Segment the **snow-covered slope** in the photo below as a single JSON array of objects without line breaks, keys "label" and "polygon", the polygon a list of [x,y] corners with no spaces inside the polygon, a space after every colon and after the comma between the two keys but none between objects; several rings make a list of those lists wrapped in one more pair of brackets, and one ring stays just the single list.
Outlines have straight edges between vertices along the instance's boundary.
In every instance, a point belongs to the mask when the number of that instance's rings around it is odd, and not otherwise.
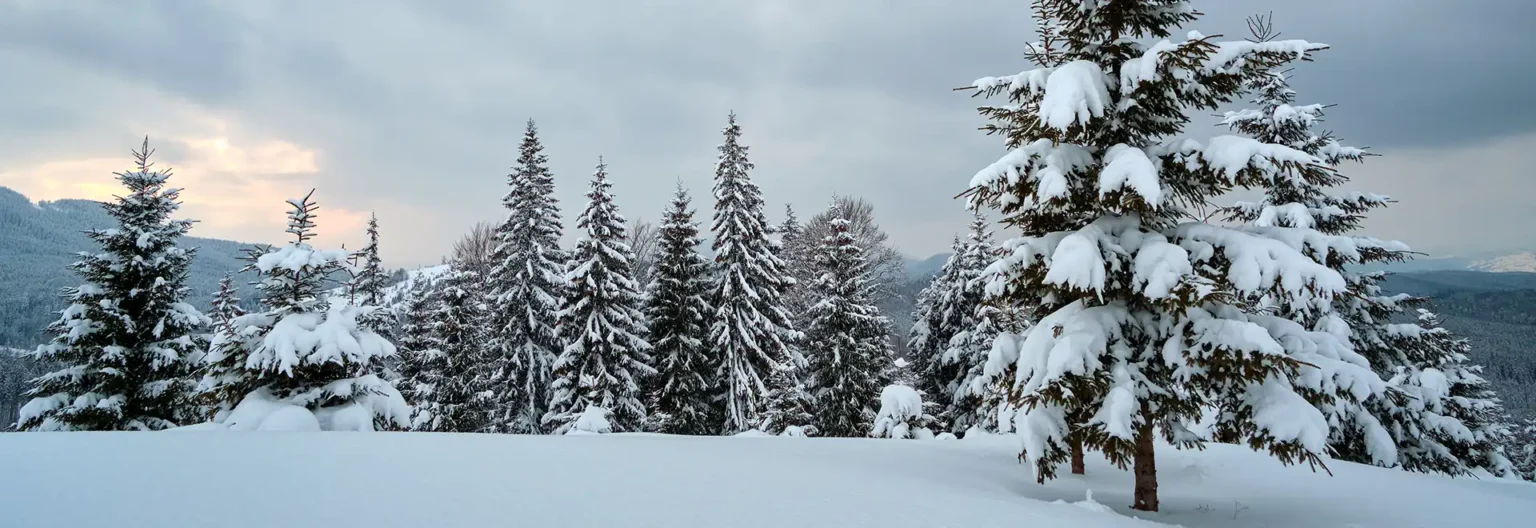
[{"label": "snow-covered slope", "polygon": [[1523,252],[1474,261],[1467,268],[1474,271],[1497,272],[1536,272],[1536,253],[1530,252]]},{"label": "snow-covered slope", "polygon": [[1090,455],[1086,478],[1067,476],[1042,487],[1016,461],[1016,439],[926,440],[677,437],[654,435],[525,436],[394,433],[246,433],[175,431],[153,433],[0,434],[0,506],[6,526],[221,527],[313,526],[377,528],[459,526],[736,528],[897,527],[1149,527],[1173,524],[1191,527],[1469,527],[1522,526],[1536,516],[1536,485],[1520,482],[1448,478],[1340,463],[1332,463],[1333,477],[1279,463],[1236,446],[1213,446],[1205,452],[1160,452],[1159,462],[1164,512],[1129,517],[1130,476]]},{"label": "snow-covered slope", "polygon": [[[449,271],[450,266],[446,264],[419,268],[406,271],[403,279],[384,288],[383,293],[383,307],[392,309],[405,302],[409,293],[419,284],[435,281]],[[330,298],[333,302],[347,299],[348,293],[347,286],[343,285],[329,290]]]}]

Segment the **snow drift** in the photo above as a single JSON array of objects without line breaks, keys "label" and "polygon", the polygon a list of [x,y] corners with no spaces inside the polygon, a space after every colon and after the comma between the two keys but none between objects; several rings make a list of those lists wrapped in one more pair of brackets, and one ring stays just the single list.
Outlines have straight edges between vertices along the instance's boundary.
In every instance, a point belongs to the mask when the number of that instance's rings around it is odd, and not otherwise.
[{"label": "snow drift", "polygon": [[1214,445],[1204,453],[1165,451],[1158,454],[1163,513],[1129,511],[1131,477],[1090,454],[1087,477],[1066,477],[1038,486],[1017,459],[1018,439],[1004,436],[924,441],[763,437],[685,437],[638,434],[539,436],[406,433],[381,434],[206,431],[146,433],[33,433],[0,435],[0,507],[6,526],[37,528],[99,526],[127,528],[316,526],[369,528],[459,526],[598,527],[985,527],[1256,527],[1260,526],[1459,527],[1520,526],[1536,516],[1536,485],[1502,480],[1454,479],[1334,462],[1334,477],[1280,464],[1236,446]]}]

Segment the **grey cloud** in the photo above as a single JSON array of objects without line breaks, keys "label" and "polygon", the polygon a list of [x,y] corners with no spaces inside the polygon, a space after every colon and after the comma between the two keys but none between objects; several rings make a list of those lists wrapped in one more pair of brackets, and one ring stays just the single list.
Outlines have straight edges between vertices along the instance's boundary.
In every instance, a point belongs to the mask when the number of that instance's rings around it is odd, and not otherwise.
[{"label": "grey cloud", "polygon": [[241,64],[246,44],[243,40],[240,21],[214,5],[180,1],[120,2],[101,1],[40,4],[25,8],[21,3],[0,6],[0,47],[38,51],[94,69],[108,71],[206,101],[227,101],[249,86]]},{"label": "grey cloud", "polygon": [[[185,2],[107,3],[50,15],[0,16],[0,63],[40,67],[25,56],[59,57],[214,108],[246,127],[319,150],[327,203],[361,209],[406,206],[429,215],[391,221],[385,244],[408,248],[407,261],[433,261],[471,222],[500,217],[499,201],[525,118],[536,118],[545,134],[566,216],[574,217],[597,155],[607,156],[625,215],[655,219],[677,177],[684,179],[706,214],[714,150],[727,110],[739,111],[774,217],[785,201],[809,216],[836,193],[867,196],[897,243],[914,255],[942,251],[967,219],[954,197],[975,171],[1001,153],[1000,142],[977,131],[976,101],[949,89],[977,77],[1024,70],[1021,46],[1034,38],[1026,2],[989,0],[964,3],[793,0],[776,2],[451,2],[432,4],[385,0],[367,5],[306,2],[203,4]],[[1303,98],[1341,104],[1330,116],[1330,126],[1350,140],[1391,150],[1441,143],[1463,143],[1532,129],[1536,115],[1519,101],[1536,87],[1532,73],[1501,62],[1536,50],[1536,36],[1517,26],[1536,13],[1527,3],[1483,0],[1454,3],[1375,0],[1196,1],[1209,14],[1196,28],[1241,37],[1243,17],[1273,6],[1285,36],[1327,42],[1337,47],[1296,71]],[[75,96],[77,105],[30,106],[0,91],[0,115],[23,118],[0,125],[6,137],[55,120],[57,128],[89,128],[92,112],[119,113],[118,101]],[[126,42],[137,26],[124,20],[183,29]],[[13,91],[48,91],[47,80],[34,79]],[[21,101],[45,100],[35,93],[23,93]]]}]

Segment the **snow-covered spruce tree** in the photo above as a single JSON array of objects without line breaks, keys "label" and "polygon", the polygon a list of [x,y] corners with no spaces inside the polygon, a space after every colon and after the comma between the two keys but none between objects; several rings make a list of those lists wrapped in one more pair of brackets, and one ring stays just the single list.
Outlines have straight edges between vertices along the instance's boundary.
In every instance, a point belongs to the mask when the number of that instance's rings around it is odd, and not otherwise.
[{"label": "snow-covered spruce tree", "polygon": [[382,268],[378,244],[378,227],[376,215],[371,215],[367,225],[367,244],[355,254],[355,258],[361,264],[350,286],[353,303],[364,306],[381,306],[388,275]]},{"label": "snow-covered spruce tree", "polygon": [[551,385],[549,410],[543,420],[545,428],[556,433],[566,432],[590,405],[601,407],[613,413],[610,421],[615,431],[636,431],[646,417],[646,409],[641,400],[639,377],[657,372],[649,365],[651,346],[646,340],[640,288],[632,278],[630,264],[632,256],[627,244],[625,219],[619,215],[614,204],[604,162],[599,160],[588,194],[589,203],[578,219],[578,228],[585,230],[572,255],[572,267],[565,279],[570,285],[566,300],[559,313],[558,331],[565,346],[553,365],[554,380]]},{"label": "snow-covered spruce tree", "polygon": [[782,301],[786,311],[793,317],[803,315],[809,307],[809,287],[811,271],[815,267],[814,258],[816,241],[808,240],[804,235],[804,228],[800,223],[791,205],[785,204],[785,219],[776,229],[780,237],[780,246],[779,255],[783,264],[783,272],[794,280],[786,285]]},{"label": "snow-covered spruce tree", "polygon": [[496,230],[497,245],[492,257],[493,268],[488,299],[488,344],[498,371],[493,389],[498,392],[497,419],[505,432],[542,433],[541,421],[548,408],[552,365],[562,346],[555,329],[565,287],[565,256],[559,246],[561,231],[559,211],[554,194],[553,179],[534,124],[530,119],[527,125],[517,165],[508,177],[510,189],[502,202],[508,210],[507,219]]},{"label": "snow-covered spruce tree", "polygon": [[1397,441],[1398,462],[1407,470],[1462,475],[1473,474],[1473,470],[1485,470],[1497,476],[1510,476],[1516,471],[1502,448],[1512,431],[1502,404],[1481,374],[1482,367],[1471,362],[1468,342],[1444,329],[1438,315],[1420,308],[1417,323],[1391,326],[1386,331],[1396,337],[1399,362],[1391,363],[1391,386],[1403,392],[1407,399],[1383,412],[1376,406],[1371,406]]},{"label": "snow-covered spruce tree", "polygon": [[708,290],[707,262],[698,254],[699,232],[687,192],[679,184],[669,208],[663,215],[660,230],[659,255],[648,292],[646,308],[652,352],[657,375],[648,379],[648,389],[651,413],[659,431],[674,434],[707,435],[717,432],[721,417],[713,414],[717,407],[711,399],[717,394],[717,359],[704,344],[708,334],[708,319],[713,310],[704,297]]},{"label": "snow-covered spruce tree", "polygon": [[440,287],[432,295],[432,302],[425,317],[428,328],[424,341],[425,350],[419,353],[420,367],[419,381],[415,390],[419,398],[414,404],[418,407],[419,429],[440,432],[488,432],[496,429],[490,415],[491,405],[489,390],[491,376],[483,345],[484,330],[477,325],[483,318],[483,298],[474,294],[474,287],[480,283],[479,276],[458,263],[454,263],[454,269],[442,277]]},{"label": "snow-covered spruce tree", "polygon": [[194,251],[176,246],[178,239],[189,231],[192,221],[170,219],[179,207],[179,189],[165,187],[170,170],[157,170],[149,160],[153,153],[146,138],[142,148],[134,153],[136,168],[115,175],[128,193],[101,206],[118,224],[115,228],[90,230],[86,235],[102,248],[97,253],[81,253],[71,268],[86,281],[62,292],[69,304],[48,330],[56,337],[30,354],[33,359],[59,365],[61,369],[35,378],[27,395],[33,398],[20,409],[17,429],[36,431],[125,430],[161,430],[198,418],[190,395],[195,383],[190,376],[199,352],[193,335],[210,320],[183,300],[188,292],[184,284]]},{"label": "snow-covered spruce tree", "polygon": [[437,295],[442,290],[436,279],[423,279],[416,283],[406,295],[399,318],[399,339],[397,344],[398,356],[396,387],[412,408],[411,429],[422,429],[429,415],[422,412],[425,407],[424,403],[430,396],[432,387],[428,384],[429,353],[435,349],[436,345],[433,335],[432,307],[439,305]]},{"label": "snow-covered spruce tree", "polygon": [[[908,349],[912,363],[910,368],[917,373],[918,382],[914,386],[941,409],[948,409],[958,388],[957,382],[960,378],[954,365],[945,363],[943,358],[954,335],[962,330],[962,321],[966,313],[975,307],[966,306],[960,292],[962,284],[958,279],[959,265],[965,249],[958,235],[952,243],[950,255],[930,282],[918,295],[913,316],[913,325],[909,332]],[[940,412],[939,421],[948,423],[948,414]]]},{"label": "snow-covered spruce tree", "polygon": [[[985,271],[999,256],[988,221],[978,213],[970,225],[969,233],[960,249],[954,271],[953,302],[955,309],[961,311],[959,330],[953,334],[941,360],[954,377],[948,386],[952,392],[935,400],[948,404],[939,411],[950,423],[953,431],[964,431],[978,426],[987,431],[999,430],[995,405],[1001,401],[997,396],[997,383],[985,376],[985,365],[997,335],[1009,327],[1012,322],[1009,314],[994,304],[985,301]],[[983,406],[984,399],[993,405]]]},{"label": "snow-covered spruce tree", "polygon": [[[1347,179],[1335,169],[1342,163],[1363,161],[1366,151],[1341,144],[1332,134],[1314,132],[1313,127],[1322,121],[1324,104],[1298,104],[1285,70],[1271,70],[1247,81],[1256,108],[1225,113],[1224,124],[1261,142],[1282,145],[1316,156],[1325,163],[1293,166],[1261,184],[1265,193],[1259,202],[1239,202],[1225,211],[1232,220],[1264,228],[1279,228],[1296,237],[1314,233],[1351,237],[1351,245],[1321,248],[1309,256],[1342,274],[1350,293],[1336,297],[1331,310],[1317,310],[1311,305],[1291,305],[1283,298],[1265,300],[1282,315],[1309,328],[1328,329],[1349,337],[1356,352],[1365,357],[1380,376],[1392,380],[1392,391],[1366,401],[1364,405],[1335,410],[1340,418],[1329,441],[1337,459],[1457,475],[1478,467],[1502,475],[1509,471],[1508,461],[1497,451],[1504,426],[1501,406],[1464,355],[1465,343],[1449,335],[1432,315],[1421,317],[1418,324],[1398,324],[1393,321],[1426,304],[1428,299],[1383,293],[1380,285],[1385,273],[1357,271],[1359,265],[1402,261],[1410,256],[1407,245],[1354,234],[1369,211],[1389,205],[1387,196],[1338,190]],[[1267,16],[1249,19],[1254,41],[1269,42],[1276,34]],[[1459,391],[1450,388],[1464,382]]]},{"label": "snow-covered spruce tree", "polygon": [[820,435],[832,437],[863,437],[870,431],[876,409],[871,406],[878,401],[891,358],[888,321],[871,302],[871,287],[867,265],[847,220],[838,218],[830,221],[830,231],[816,250],[816,266],[810,286],[812,304],[808,311],[804,350],[808,367],[803,378],[814,403],[816,424]]},{"label": "snow-covered spruce tree", "polygon": [[1527,480],[1536,481],[1536,418],[1527,418],[1512,427],[1511,434],[1505,441],[1505,453],[1511,459],[1518,477]]},{"label": "snow-covered spruce tree", "polygon": [[769,239],[760,189],[750,180],[749,171],[754,167],[747,157],[747,147],[739,142],[741,131],[733,112],[725,129],[715,176],[714,195],[716,201],[713,225],[716,270],[709,298],[714,308],[708,345],[722,359],[718,373],[724,432],[735,433],[750,430],[760,424],[764,395],[769,389],[766,379],[778,364],[789,361],[799,365],[802,361],[787,344],[799,337],[782,302],[782,294],[791,282]]},{"label": "snow-covered spruce tree", "polygon": [[233,284],[233,274],[226,273],[218,284],[218,288],[212,300],[208,314],[212,323],[216,327],[224,326],[235,318],[245,314],[245,310],[240,306],[241,302],[237,289]]},{"label": "snow-covered spruce tree", "polygon": [[[212,324],[212,335],[209,339],[208,348],[220,357],[230,358],[238,355],[232,353],[243,345],[243,340],[237,338],[235,322],[247,312],[241,307],[237,289],[233,285],[233,274],[226,274],[221,278],[208,314]],[[194,391],[194,397],[201,411],[200,418],[214,419],[231,408],[231,401],[238,401],[239,395],[233,393],[239,389],[225,386],[226,391],[205,391],[199,386]],[[231,360],[214,363],[203,363],[199,369],[203,379],[220,379],[239,367]]]},{"label": "snow-covered spruce tree", "polygon": [[1187,428],[1209,407],[1224,409],[1214,429],[1289,463],[1320,464],[1327,449],[1329,418],[1317,408],[1331,399],[1360,399],[1384,390],[1384,384],[1342,338],[1251,308],[1266,295],[1324,309],[1347,288],[1338,273],[1311,260],[1302,252],[1350,240],[1334,237],[1290,237],[1276,229],[1227,228],[1198,221],[1192,210],[1234,188],[1269,181],[1289,167],[1326,164],[1324,160],[1289,147],[1224,135],[1203,143],[1177,139],[1193,110],[1210,110],[1240,94],[1245,80],[1326,47],[1301,41],[1219,42],[1192,31],[1181,41],[1166,40],[1172,30],[1198,18],[1188,1],[1140,0],[1101,2],[1038,0],[1033,4],[1043,37],[1030,54],[1040,67],[1010,77],[977,79],[972,88],[985,95],[1007,94],[1010,104],[981,108],[995,122],[986,129],[1005,136],[1010,152],[972,178],[969,206],[995,208],[1021,236],[1003,244],[1007,254],[993,265],[987,292],[992,301],[1014,306],[1036,325],[1021,334],[1002,334],[985,367],[990,376],[1014,367],[1010,391],[1018,395],[1015,425],[1024,444],[1023,455],[1041,481],[1051,478],[1076,441],[1120,466],[1135,465],[1134,509],[1157,511],[1156,435],[1185,448],[1205,441]]},{"label": "snow-covered spruce tree", "polygon": [[773,371],[769,374],[766,384],[769,388],[763,397],[764,402],[760,423],[755,427],[762,432],[784,436],[816,436],[821,433],[816,425],[817,420],[812,410],[815,404],[814,399],[805,385],[801,367],[793,362],[784,362],[775,366]]},{"label": "snow-covered spruce tree", "polygon": [[[288,231],[294,240],[257,256],[248,269],[259,272],[263,311],[234,318],[229,329],[219,331],[205,360],[211,367],[201,386],[205,391],[240,399],[220,402],[220,406],[233,409],[214,420],[235,429],[295,428],[294,413],[267,413],[285,406],[302,408],[312,413],[315,426],[325,430],[372,430],[385,423],[407,426],[409,408],[395,387],[377,376],[378,358],[394,355],[396,346],[358,322],[377,307],[325,302],[328,283],[332,274],[351,270],[344,264],[349,256],[345,250],[317,250],[310,245],[318,206],[312,200],[313,190],[303,198],[289,200]],[[282,424],[265,423],[268,416],[282,416]],[[230,389],[250,390],[243,394]]]}]

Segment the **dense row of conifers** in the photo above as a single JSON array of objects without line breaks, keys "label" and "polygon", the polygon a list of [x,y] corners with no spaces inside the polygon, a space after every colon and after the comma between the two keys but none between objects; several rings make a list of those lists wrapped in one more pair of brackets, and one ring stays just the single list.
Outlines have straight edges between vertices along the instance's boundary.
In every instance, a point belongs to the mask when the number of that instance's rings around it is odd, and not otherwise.
[{"label": "dense row of conifers", "polygon": [[[260,274],[261,309],[242,314],[227,290],[209,318],[180,302],[187,255],[173,245],[188,224],[169,220],[176,196],[141,153],[139,169],[119,176],[131,192],[106,207],[123,225],[91,234],[104,248],[74,266],[88,283],[67,293],[71,301],[39,355],[65,367],[37,380],[21,426],[39,430],[158,429],[207,418],[233,428],[262,428],[274,408],[303,408],[320,428],[557,433],[605,422],[605,429],[724,435],[753,430],[857,437],[870,433],[881,386],[902,381],[921,387],[931,408],[904,414],[915,425],[1018,433],[1024,460],[1042,482],[1090,450],[1135,470],[1135,509],[1158,509],[1154,441],[1192,448],[1213,441],[1247,444],[1289,463],[1326,464],[1331,458],[1454,475],[1530,473],[1532,428],[1514,429],[1458,340],[1415,298],[1381,292],[1379,275],[1354,271],[1358,264],[1408,258],[1408,247],[1356,234],[1366,212],[1389,204],[1384,196],[1342,191],[1341,166],[1367,154],[1313,130],[1325,106],[1296,104],[1284,68],[1328,47],[1299,40],[1276,40],[1267,20],[1255,21],[1253,39],[1222,42],[1200,34],[1144,45],[1197,18],[1186,2],[1038,0],[1034,7],[1043,38],[1028,51],[1037,68],[1016,75],[978,79],[971,88],[1009,101],[980,109],[1010,151],[974,177],[964,198],[978,219],[919,303],[908,370],[891,367],[888,322],[871,304],[872,285],[856,232],[834,214],[815,238],[793,223],[770,227],[733,114],[721,145],[714,185],[713,262],[701,258],[688,196],[680,188],[661,226],[660,256],[648,285],[636,282],[624,219],[618,214],[600,161],[578,223],[580,242],[564,251],[552,183],[535,129],[529,124],[487,271],[461,265],[415,293],[397,321],[378,308],[383,287],[375,242],[356,255],[311,249],[313,203],[295,199],[287,245],[253,253],[252,268]],[[1256,108],[1224,114],[1233,134],[1200,141],[1177,139],[1191,114],[1247,95]],[[328,298],[322,279],[337,268],[355,272],[344,297]],[[1247,188],[1263,196],[1259,201],[1208,210],[1219,195]],[[999,245],[989,239],[988,210],[1014,235]]]}]

